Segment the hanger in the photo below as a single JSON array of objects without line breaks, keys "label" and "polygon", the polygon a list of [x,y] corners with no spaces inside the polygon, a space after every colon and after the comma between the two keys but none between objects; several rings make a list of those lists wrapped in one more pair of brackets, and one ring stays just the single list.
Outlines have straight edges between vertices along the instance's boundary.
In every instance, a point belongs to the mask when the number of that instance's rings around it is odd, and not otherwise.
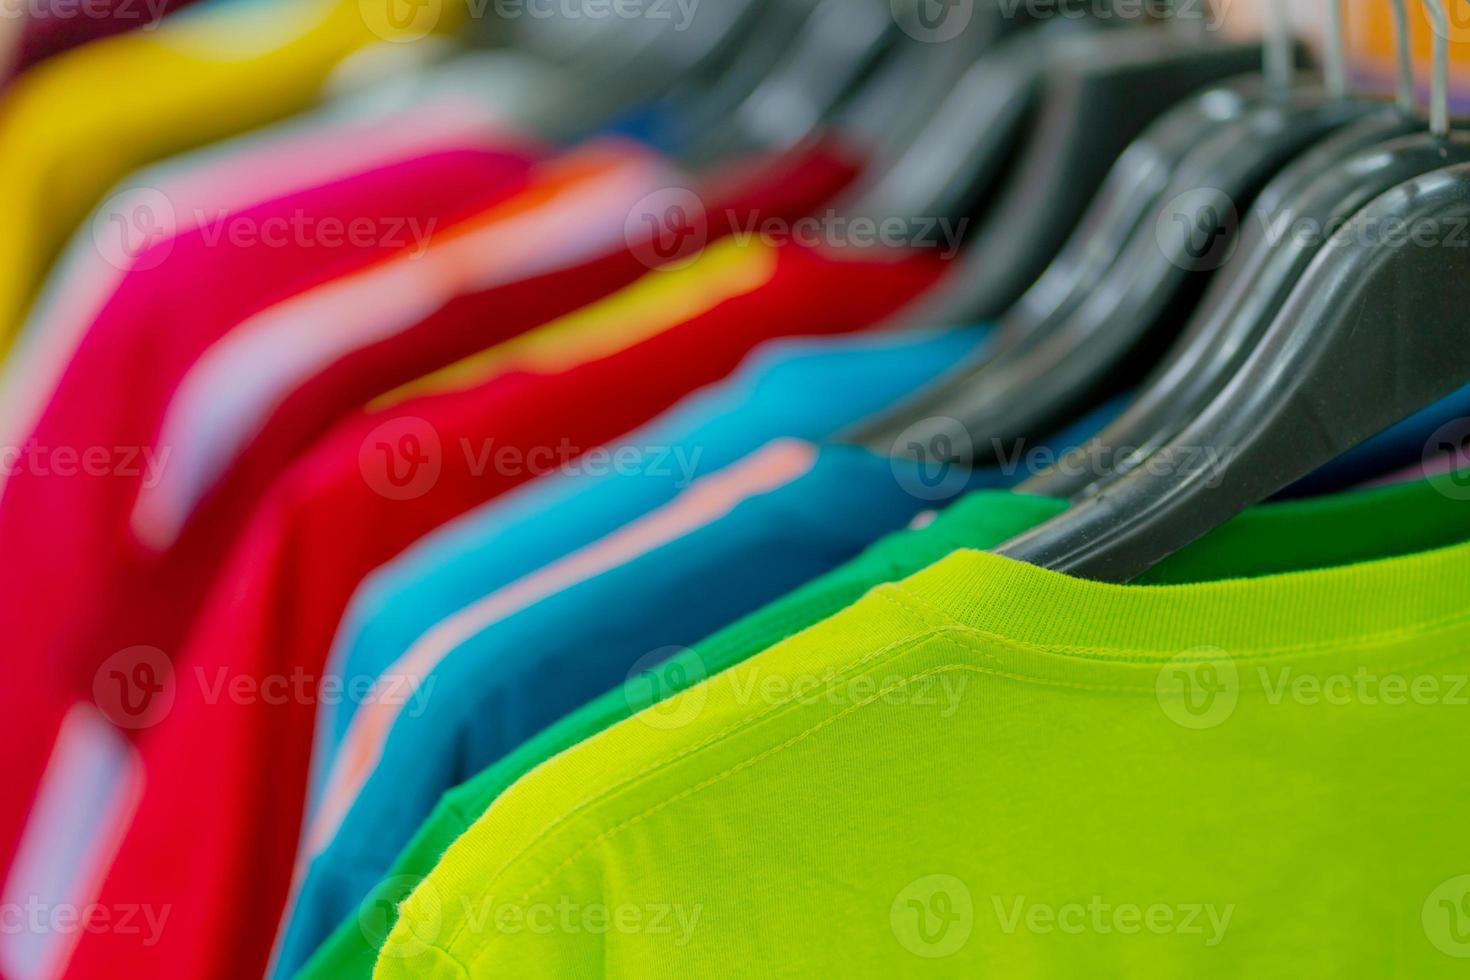
[{"label": "hanger", "polygon": [[1005,180],[983,212],[974,240],[967,245],[966,256],[950,274],[949,285],[904,318],[914,324],[967,323],[997,318],[1025,293],[1063,247],[1120,154],[1156,119],[1187,97],[1228,78],[1260,70],[1258,45],[1195,39],[1158,25],[1114,29],[1061,39],[1045,50],[1043,98],[1030,132]]},{"label": "hanger", "polygon": [[[1043,331],[1022,331],[1020,342],[1005,337],[975,368],[922,397],[909,412],[928,421],[902,428],[921,445],[956,418],[970,435],[979,461],[995,460],[1004,449],[1034,432],[1046,431],[1095,407],[1099,402],[1136,383],[1143,368],[1156,364],[1183,312],[1189,310],[1234,239],[1233,211],[1248,205],[1279,170],[1313,142],[1381,108],[1376,101],[1346,98],[1346,86],[1292,88],[1290,65],[1291,37],[1284,22],[1267,36],[1266,57],[1275,74],[1266,77],[1266,98],[1208,132],[1191,148],[1156,199],[1161,207],[1131,230],[1115,262],[1073,310]],[[894,433],[882,431],[876,442],[891,447]]]},{"label": "hanger", "polygon": [[[1143,467],[1049,523],[1001,548],[1003,555],[1073,575],[1110,582],[1129,581],[1250,506],[1263,501],[1385,429],[1470,383],[1470,344],[1464,343],[1464,310],[1470,299],[1470,249],[1449,240],[1470,225],[1470,164],[1461,163],[1417,176],[1379,196],[1355,215],[1316,256],[1259,343],[1229,383],[1159,456],[1170,465]],[[1447,41],[1448,20],[1441,0],[1424,0],[1436,24],[1430,134],[1448,144]],[[1393,227],[1416,230],[1402,241],[1384,233]]]},{"label": "hanger", "polygon": [[[1169,354],[1121,416],[1089,443],[1020,487],[1021,492],[1072,499],[1098,492],[1136,467],[1175,436],[1232,377],[1270,323],[1320,247],[1321,237],[1294,235],[1291,230],[1337,228],[1374,197],[1413,176],[1459,161],[1469,151],[1458,137],[1444,143],[1424,133],[1414,114],[1414,87],[1404,0],[1392,0],[1402,59],[1396,103],[1335,134],[1287,166],[1263,191],[1243,228],[1237,254],[1213,279],[1201,304]],[[1330,50],[1344,51],[1340,32],[1329,22]],[[1114,460],[1109,447],[1129,447],[1129,457]]]},{"label": "hanger", "polygon": [[665,94],[662,100],[671,120],[671,142],[684,146],[692,146],[713,131],[736,110],[788,54],[816,6],[816,0],[763,0],[744,22],[733,43],[723,53],[723,57],[706,65],[704,70],[684,79]]},{"label": "hanger", "polygon": [[[980,0],[954,36],[933,36],[924,11],[931,0],[893,0],[893,14],[900,28],[896,46],[831,121],[836,134],[863,147],[870,162],[865,176],[837,210],[850,216],[930,215],[936,212],[885,206],[888,184],[902,182],[913,201],[914,172],[897,179],[893,171],[912,156],[952,158],[956,123],[967,124],[966,141],[992,145],[1005,139],[1004,133],[991,131],[992,117],[980,109],[935,123],[966,85],[965,79],[976,69],[991,63],[1005,38],[1017,36],[1033,22],[1024,16],[1007,16],[997,0]],[[988,82],[1006,89],[1007,76],[992,74]],[[950,169],[942,164],[929,172],[947,175]],[[1007,72],[1023,71],[1025,67],[1007,63]]]},{"label": "hanger", "polygon": [[[915,115],[921,126],[904,134],[907,140],[878,141],[876,168],[862,180],[839,209],[845,214],[883,218],[894,215],[945,217],[957,222],[973,213],[1003,173],[1016,148],[1019,130],[1040,97],[1047,49],[1061,37],[1098,30],[1105,22],[1089,19],[1053,19],[1001,36],[932,102],[935,108],[929,116]],[[872,133],[892,126],[875,112],[870,120],[859,114],[867,106],[855,104],[857,118],[844,119],[837,127],[840,132]],[[900,116],[911,103],[905,99]],[[885,154],[882,147],[897,148]]]},{"label": "hanger", "polygon": [[[551,62],[561,65],[576,87],[576,98],[541,127],[544,136],[562,142],[575,142],[602,128],[620,113],[657,100],[683,111],[674,93],[703,90],[735,63],[745,60],[744,51],[758,25],[778,0],[728,0],[682,24],[675,5],[643,0],[646,15],[630,18],[550,18],[556,29],[539,28],[528,32],[518,49],[529,49]],[[574,20],[594,22],[573,25]]]},{"label": "hanger", "polygon": [[887,0],[817,0],[793,41],[744,99],[722,116],[702,119],[703,132],[695,132],[689,157],[694,165],[713,163],[760,150],[787,150],[799,144],[843,101],[894,46],[899,29]]},{"label": "hanger", "polygon": [[[1027,351],[1063,321],[1088,296],[1104,288],[1111,268],[1139,224],[1154,211],[1171,175],[1206,135],[1226,122],[1238,118],[1265,97],[1265,81],[1255,76],[1196,94],[1167,112],[1121,153],[1076,231],[1036,282],[998,322],[998,340],[938,384],[887,413],[854,427],[842,438],[885,453],[915,425],[943,414],[942,406],[967,395],[987,364],[1004,352]],[[940,295],[937,304],[925,305],[917,315],[905,313],[904,321],[934,317],[943,323],[952,317],[955,295]],[[1017,50],[1017,62],[1041,65],[1037,50]],[[1281,60],[1275,53],[1253,49],[1256,64]],[[1289,38],[1286,46],[1287,72],[1293,55]],[[1017,46],[1035,34],[1004,43]],[[953,274],[958,280],[967,274],[967,266]]]}]

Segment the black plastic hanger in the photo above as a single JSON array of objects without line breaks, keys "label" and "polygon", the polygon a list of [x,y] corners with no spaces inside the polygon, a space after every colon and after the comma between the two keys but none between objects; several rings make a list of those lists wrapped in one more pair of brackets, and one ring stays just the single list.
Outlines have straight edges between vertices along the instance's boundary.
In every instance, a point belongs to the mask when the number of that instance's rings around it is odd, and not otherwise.
[{"label": "black plastic hanger", "polygon": [[[608,119],[633,107],[680,93],[704,91],[746,58],[752,34],[778,2],[784,7],[787,0],[730,0],[691,19],[687,25],[677,21],[673,6],[653,5],[658,0],[644,0],[644,14],[636,18],[550,18],[556,28],[529,31],[540,40],[522,45],[563,66],[576,83],[577,98],[541,129],[545,136],[569,143],[603,127]],[[684,103],[676,102],[681,114],[694,99],[683,94]],[[568,20],[592,20],[594,24],[567,25]]]},{"label": "black plastic hanger", "polygon": [[[1460,138],[1444,141],[1425,133],[1414,115],[1414,87],[1411,63],[1403,62],[1410,74],[1400,73],[1397,103],[1334,135],[1291,163],[1264,189],[1243,228],[1237,254],[1215,275],[1201,304],[1167,358],[1120,417],[1089,443],[1020,487],[1021,492],[1072,499],[1100,491],[1141,463],[1176,435],[1232,377],[1271,322],[1322,243],[1322,232],[1301,234],[1301,230],[1336,229],[1377,195],[1414,176],[1454,163],[1470,161],[1470,145]],[[1402,0],[1394,0],[1400,41],[1407,44],[1408,28]],[[1329,50],[1342,51],[1340,34],[1333,30]],[[1126,447],[1127,457],[1118,456],[1115,447]]]},{"label": "black plastic hanger", "polygon": [[[1381,102],[1345,99],[1342,91],[1296,88],[1271,80],[1273,96],[1215,128],[1192,148],[1158,198],[1161,208],[1136,226],[1101,282],[1068,315],[1030,343],[1004,343],[972,371],[927,394],[910,408],[910,416],[929,420],[877,433],[876,444],[889,448],[900,431],[925,445],[954,418],[969,432],[978,462],[993,461],[1009,446],[1037,432],[1048,431],[1131,386],[1159,359],[1182,319],[1234,240],[1234,209],[1246,207],[1285,164],[1322,137],[1379,109]],[[1290,50],[1290,35],[1284,29],[1269,48]]]},{"label": "black plastic hanger", "polygon": [[[998,323],[999,340],[936,385],[874,419],[866,421],[845,434],[844,439],[887,453],[901,434],[941,414],[936,408],[968,394],[974,378],[993,360],[1007,352],[1012,355],[1032,349],[1088,297],[1103,288],[1114,263],[1141,222],[1157,210],[1160,196],[1186,156],[1207,136],[1228,121],[1239,118],[1265,98],[1265,79],[1254,76],[1196,94],[1167,112],[1128,147],[1114,165],[1079,226],[1054,261]],[[1023,59],[1036,63],[1030,52],[1021,52]],[[915,319],[912,313],[904,313],[903,320]]]},{"label": "black plastic hanger", "polygon": [[[1470,344],[1466,344],[1464,311],[1470,303],[1470,250],[1463,239],[1470,224],[1470,165],[1460,164],[1416,177],[1371,201],[1321,250],[1242,369],[1195,420],[1158,456],[1170,465],[1141,467],[1102,493],[1074,506],[1068,513],[999,549],[1001,554],[1069,574],[1115,583],[1131,580],[1248,507],[1266,499],[1396,423],[1470,383]],[[1430,132],[1448,139],[1446,15],[1439,0],[1425,0],[1436,18],[1435,87]]]},{"label": "black plastic hanger", "polygon": [[[929,215],[931,211],[882,210],[882,194],[877,195],[877,207],[869,207],[864,198],[872,188],[882,187],[899,163],[921,148],[947,154],[951,127],[933,124],[953,99],[969,73],[996,54],[997,45],[1031,23],[1026,17],[1005,15],[998,0],[980,0],[955,34],[935,37],[928,34],[924,10],[931,0],[895,0],[892,11],[901,30],[894,48],[830,123],[841,138],[863,147],[869,161],[864,178],[837,210],[851,216]],[[989,127],[991,121],[982,110],[960,118],[975,127]]]},{"label": "black plastic hanger", "polygon": [[1025,293],[1066,243],[1119,155],[1158,117],[1190,95],[1224,79],[1260,70],[1258,45],[1195,40],[1163,26],[1127,27],[1059,40],[1047,48],[1043,67],[1044,91],[1034,125],[1005,182],[985,209],[974,240],[967,245],[966,255],[932,299],[904,317],[914,324],[967,323],[997,318]]},{"label": "black plastic hanger", "polygon": [[820,0],[781,59],[740,104],[692,146],[690,156],[694,164],[719,162],[760,150],[787,150],[803,141],[854,92],[857,86],[895,46],[900,29],[887,0]]},{"label": "black plastic hanger", "polygon": [[677,123],[677,144],[694,147],[711,139],[779,66],[787,62],[817,8],[817,0],[766,0],[725,63],[717,66],[705,77],[692,79],[690,85],[680,87],[669,96]]},{"label": "black plastic hanger", "polygon": [[[1015,155],[1019,129],[1032,112],[1042,92],[1047,49],[1063,37],[1098,30],[1104,23],[1090,19],[1051,19],[1000,38],[954,82],[906,143],[894,143],[904,149],[886,163],[881,159],[839,208],[844,214],[880,217],[899,215],[946,218],[955,223],[971,214],[1002,176],[1010,159]],[[853,129],[861,134],[875,128],[867,119],[839,121],[838,131]]]}]

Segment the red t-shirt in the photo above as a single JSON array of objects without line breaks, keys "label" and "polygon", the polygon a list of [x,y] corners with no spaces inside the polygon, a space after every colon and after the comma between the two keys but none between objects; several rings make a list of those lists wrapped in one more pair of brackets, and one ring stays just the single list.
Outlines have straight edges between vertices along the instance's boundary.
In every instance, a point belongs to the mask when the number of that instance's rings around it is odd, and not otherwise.
[{"label": "red t-shirt", "polygon": [[[613,355],[550,374],[509,373],[467,390],[425,397],[347,420],[291,467],[256,513],[213,592],[182,655],[173,661],[172,707],[138,740],[142,760],[139,802],[96,899],[102,906],[125,901],[172,909],[168,927],[154,945],[116,934],[82,934],[67,977],[258,975],[264,965],[288,890],[305,797],[317,688],[338,623],[354,590],[365,577],[425,534],[529,479],[526,468],[479,465],[465,446],[493,445],[526,454],[538,447],[594,448],[647,422],[694,389],[721,379],[755,346],[777,336],[843,333],[875,323],[909,302],[939,278],[940,262],[929,256],[833,259],[803,246],[781,247],[771,278],[762,285]],[[242,677],[252,689],[269,678],[304,678],[306,696],[233,699],[208,694]],[[374,450],[382,445],[405,452],[394,480],[377,466]]]},{"label": "red t-shirt", "polygon": [[[143,255],[77,350],[31,440],[37,446],[116,447],[131,470],[90,477],[27,470],[13,474],[0,501],[0,551],[10,559],[0,571],[0,622],[6,629],[9,683],[0,687],[0,735],[8,749],[6,784],[0,794],[0,867],[7,869],[63,718],[76,701],[92,699],[114,654],[144,645],[176,653],[211,582],[253,505],[284,465],[343,413],[397,384],[585,305],[634,280],[661,254],[624,228],[628,208],[617,210],[616,246],[594,258],[464,295],[403,329],[340,354],[281,395],[166,549],[151,547],[132,533],[137,504],[153,473],[144,459],[170,466],[158,433],[181,384],[207,353],[311,290],[332,288],[345,276],[368,275],[400,253],[401,246],[365,250],[279,247],[228,248],[207,228],[172,241],[159,263]],[[438,224],[449,232],[538,192],[525,154],[448,153],[376,172],[273,203],[229,219],[256,229],[281,216],[350,222],[371,214]],[[857,168],[839,148],[823,145],[747,167],[738,181],[704,190],[709,213],[687,216],[696,227],[678,241],[689,248],[749,214],[799,216],[837,192],[853,178]],[[645,159],[648,152],[625,144],[612,156]]]},{"label": "red t-shirt", "polygon": [[0,627],[7,639],[6,684],[0,685],[0,739],[7,748],[6,783],[0,790],[0,869],[6,868],[61,713],[78,692],[90,691],[95,665],[108,654],[91,647],[101,608],[115,595],[135,548],[127,532],[129,510],[141,487],[166,462],[155,443],[159,419],[172,390],[201,352],[245,319],[275,303],[394,254],[403,246],[391,237],[327,248],[305,238],[282,247],[260,241],[242,248],[228,230],[264,228],[273,219],[302,214],[321,227],[371,216],[394,216],[423,223],[458,220],[521,188],[531,161],[527,153],[466,150],[421,156],[212,220],[180,236],[156,243],[139,257],[80,343],[36,425],[21,448],[31,455],[11,457],[0,503],[0,552],[9,558],[0,569]]}]

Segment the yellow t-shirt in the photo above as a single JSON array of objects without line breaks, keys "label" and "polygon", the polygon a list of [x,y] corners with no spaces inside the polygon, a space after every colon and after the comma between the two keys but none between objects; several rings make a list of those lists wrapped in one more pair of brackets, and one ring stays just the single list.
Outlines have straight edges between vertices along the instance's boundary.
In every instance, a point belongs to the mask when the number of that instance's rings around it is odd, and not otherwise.
[{"label": "yellow t-shirt", "polygon": [[1470,953],[1470,760],[1463,748],[1470,690],[1470,544],[1398,559],[1248,580],[1157,587],[1096,585],[978,551],[960,551],[907,580],[877,588],[847,610],[543,763],[500,797],[409,897],[376,965],[378,978],[755,977],[1132,977],[1463,976]]},{"label": "yellow t-shirt", "polygon": [[[462,8],[431,1],[418,7],[419,16],[409,20],[374,15],[375,4],[362,0],[234,0],[185,10],[157,27],[95,42],[46,61],[25,72],[0,99],[0,194],[4,194],[5,234],[0,236],[0,354],[9,349],[48,265],[78,223],[117,180],[143,164],[279,119],[309,105],[335,65],[351,52],[383,39],[410,38],[453,25]],[[92,229],[97,246],[106,256],[145,246],[168,229],[167,201],[143,194],[127,229],[108,222]]]}]

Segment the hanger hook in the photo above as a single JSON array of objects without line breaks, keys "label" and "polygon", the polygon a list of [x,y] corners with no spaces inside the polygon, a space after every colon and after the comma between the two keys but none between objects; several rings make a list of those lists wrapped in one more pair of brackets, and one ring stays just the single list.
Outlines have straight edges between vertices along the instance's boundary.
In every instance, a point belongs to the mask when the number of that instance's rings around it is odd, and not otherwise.
[{"label": "hanger hook", "polygon": [[1341,100],[1348,96],[1348,77],[1346,63],[1346,50],[1342,11],[1342,0],[1326,0],[1327,14],[1326,20],[1327,30],[1324,71],[1328,93],[1333,99]]},{"label": "hanger hook", "polygon": [[1397,71],[1398,75],[1396,101],[1400,109],[1407,114],[1412,115],[1416,109],[1417,93],[1413,69],[1410,29],[1405,0],[1391,0],[1394,16],[1397,53]]},{"label": "hanger hook", "polygon": [[1442,0],[1422,0],[1434,26],[1433,68],[1430,130],[1434,135],[1442,137],[1449,135],[1448,86],[1448,47],[1449,23],[1446,9]]},{"label": "hanger hook", "polygon": [[1294,53],[1293,37],[1288,13],[1286,0],[1272,0],[1268,5],[1269,19],[1264,40],[1264,62],[1268,90],[1278,97],[1284,97],[1290,90],[1292,85]]}]

